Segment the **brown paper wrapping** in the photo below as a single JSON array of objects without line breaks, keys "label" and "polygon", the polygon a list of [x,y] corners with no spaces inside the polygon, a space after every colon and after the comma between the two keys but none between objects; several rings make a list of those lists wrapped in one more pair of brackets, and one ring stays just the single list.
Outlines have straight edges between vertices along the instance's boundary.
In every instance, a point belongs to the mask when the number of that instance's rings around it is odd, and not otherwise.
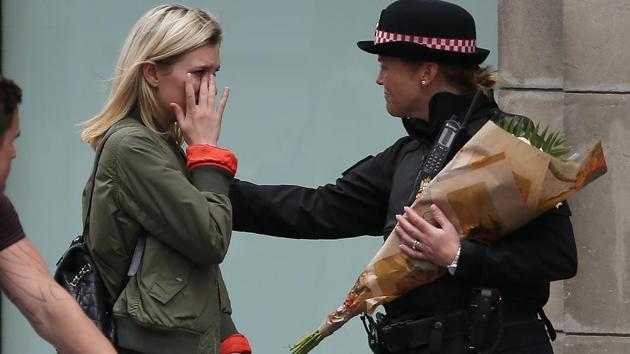
[{"label": "brown paper wrapping", "polygon": [[[547,154],[508,133],[493,123],[488,121],[425,188],[411,207],[430,222],[434,223],[429,206],[434,203],[444,212],[463,238],[475,237],[490,241],[503,237],[569,197],[589,183],[606,172],[606,162],[599,142],[578,161],[563,161]],[[408,259],[399,249],[400,239],[394,230],[361,274],[342,305],[328,317],[319,329],[322,336],[330,335],[351,318],[363,312],[372,313],[380,305],[391,301],[413,289],[431,282],[445,274],[445,269],[427,262]]]}]

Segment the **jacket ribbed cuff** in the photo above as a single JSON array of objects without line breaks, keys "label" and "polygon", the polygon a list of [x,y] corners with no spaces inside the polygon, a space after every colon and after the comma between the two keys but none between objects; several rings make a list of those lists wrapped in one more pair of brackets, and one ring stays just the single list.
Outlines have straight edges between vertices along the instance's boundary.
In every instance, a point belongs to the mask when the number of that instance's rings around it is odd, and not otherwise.
[{"label": "jacket ribbed cuff", "polygon": [[225,339],[221,342],[220,353],[223,354],[239,353],[242,354],[251,354],[252,350],[250,345],[247,339],[244,335],[238,333],[230,336]]},{"label": "jacket ribbed cuff", "polygon": [[190,171],[195,168],[202,166],[215,166],[223,169],[232,175],[236,175],[237,165],[237,158],[231,151],[208,145],[202,144],[196,144],[188,147],[187,150],[187,169]]}]

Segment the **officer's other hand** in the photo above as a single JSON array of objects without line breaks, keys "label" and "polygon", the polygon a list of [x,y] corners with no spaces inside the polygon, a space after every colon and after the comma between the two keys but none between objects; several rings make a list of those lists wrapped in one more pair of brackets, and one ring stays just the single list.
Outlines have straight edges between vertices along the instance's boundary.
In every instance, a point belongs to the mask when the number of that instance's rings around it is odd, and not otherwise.
[{"label": "officer's other hand", "polygon": [[432,215],[439,225],[437,227],[432,225],[423,218],[416,211],[406,206],[404,215],[396,215],[398,223],[395,229],[401,240],[400,248],[403,253],[414,259],[425,260],[440,266],[445,267],[453,261],[460,245],[460,238],[458,233],[453,225],[436,205],[432,205],[431,208]]}]

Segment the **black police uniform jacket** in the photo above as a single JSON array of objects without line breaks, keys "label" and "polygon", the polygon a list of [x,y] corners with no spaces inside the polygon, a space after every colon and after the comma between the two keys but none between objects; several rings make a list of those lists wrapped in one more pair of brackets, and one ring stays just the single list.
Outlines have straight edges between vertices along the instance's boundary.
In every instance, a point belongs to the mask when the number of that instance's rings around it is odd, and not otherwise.
[{"label": "black police uniform jacket", "polygon": [[[403,119],[403,123],[409,135],[400,139],[379,154],[365,158],[344,172],[336,182],[315,188],[287,185],[258,185],[235,179],[231,187],[230,196],[233,205],[233,229],[237,230],[297,239],[336,239],[367,235],[389,235],[396,223],[394,215],[403,213],[403,208],[409,200],[418,171],[439,132],[444,121],[455,114],[461,119],[470,105],[473,95],[456,95],[441,92],[430,101],[430,118],[428,123],[419,119]],[[430,316],[435,313],[460,310],[470,307],[472,289],[479,287],[499,288],[504,300],[505,322],[520,318],[519,314],[534,315],[549,300],[549,282],[574,277],[577,269],[577,255],[568,206],[564,203],[558,208],[554,208],[499,241],[488,243],[469,238],[462,241],[459,263],[454,276],[448,274],[435,282],[418,288],[384,306],[393,320]],[[473,112],[467,128],[467,141],[485,122],[501,113],[494,103],[483,97],[483,101]]]}]

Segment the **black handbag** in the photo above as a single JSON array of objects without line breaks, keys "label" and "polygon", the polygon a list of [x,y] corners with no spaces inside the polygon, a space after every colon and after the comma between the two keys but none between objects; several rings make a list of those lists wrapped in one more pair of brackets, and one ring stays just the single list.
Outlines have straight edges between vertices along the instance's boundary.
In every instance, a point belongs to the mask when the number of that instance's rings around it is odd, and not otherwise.
[{"label": "black handbag", "polygon": [[115,331],[111,308],[106,301],[106,290],[97,270],[92,257],[88,249],[83,235],[76,237],[71,243],[70,246],[58,262],[54,277],[56,281],[72,295],[86,314],[96,325],[110,341],[115,342]]},{"label": "black handbag", "polygon": [[[113,319],[112,304],[108,304],[106,300],[107,291],[99,274],[95,263],[86,243],[86,237],[89,227],[89,220],[92,203],[92,197],[94,192],[95,178],[101,153],[107,140],[117,129],[111,129],[105,136],[97,149],[92,174],[90,178],[91,184],[90,193],[88,199],[88,204],[83,227],[83,233],[74,239],[66,251],[57,262],[57,268],[54,275],[55,280],[72,295],[86,314],[112,343],[116,343],[116,333]],[[144,250],[145,236],[141,233],[138,238],[127,275],[131,277],[135,275],[140,264]]]}]

